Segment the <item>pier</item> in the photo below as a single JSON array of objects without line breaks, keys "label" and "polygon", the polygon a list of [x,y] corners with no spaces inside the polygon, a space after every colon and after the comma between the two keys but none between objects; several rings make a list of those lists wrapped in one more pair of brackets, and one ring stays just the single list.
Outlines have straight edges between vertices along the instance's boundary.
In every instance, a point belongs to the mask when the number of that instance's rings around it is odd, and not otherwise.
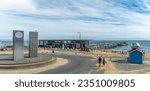
[{"label": "pier", "polygon": [[95,50],[100,49],[111,49],[119,47],[128,45],[128,43],[126,42],[114,42],[110,43],[99,43],[90,47],[93,49],[97,49]]}]

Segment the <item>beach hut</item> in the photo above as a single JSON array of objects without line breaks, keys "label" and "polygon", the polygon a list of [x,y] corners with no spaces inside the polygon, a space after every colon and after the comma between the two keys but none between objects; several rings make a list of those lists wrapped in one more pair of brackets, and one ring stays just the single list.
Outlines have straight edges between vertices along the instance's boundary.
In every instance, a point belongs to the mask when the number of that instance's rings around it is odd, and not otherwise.
[{"label": "beach hut", "polygon": [[130,63],[141,64],[143,63],[143,54],[140,50],[136,49],[131,51],[130,50],[129,55]]}]

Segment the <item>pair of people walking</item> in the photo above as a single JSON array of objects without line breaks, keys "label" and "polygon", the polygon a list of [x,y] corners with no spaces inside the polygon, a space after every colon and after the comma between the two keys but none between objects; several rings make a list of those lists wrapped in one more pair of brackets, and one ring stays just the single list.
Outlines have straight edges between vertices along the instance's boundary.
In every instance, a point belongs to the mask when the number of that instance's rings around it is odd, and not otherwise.
[{"label": "pair of people walking", "polygon": [[98,59],[99,68],[100,66],[101,68],[101,65],[105,66],[106,61],[104,57],[100,56]]}]

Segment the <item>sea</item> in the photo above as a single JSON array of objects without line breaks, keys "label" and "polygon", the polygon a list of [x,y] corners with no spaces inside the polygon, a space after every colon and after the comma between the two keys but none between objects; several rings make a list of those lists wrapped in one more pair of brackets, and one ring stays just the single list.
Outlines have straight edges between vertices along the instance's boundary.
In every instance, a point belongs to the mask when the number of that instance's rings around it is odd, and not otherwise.
[{"label": "sea", "polygon": [[[9,40],[0,40],[0,44],[8,46],[12,46],[13,45],[13,41]],[[24,41],[24,45],[28,46],[29,42],[28,44],[28,41]]]},{"label": "sea", "polygon": [[[132,43],[139,43],[141,47],[140,49],[146,51],[150,51],[150,40],[94,40],[90,42],[91,45],[95,45],[99,43],[106,43],[119,42],[126,42],[129,44],[125,46],[122,46],[116,48],[114,48],[112,49],[119,50],[131,50],[131,47]],[[8,45],[8,46],[12,46],[13,44],[13,42],[9,40],[0,40],[1,44]],[[28,46],[29,45],[28,41],[24,41],[24,45]]]},{"label": "sea", "polygon": [[140,45],[140,49],[144,51],[150,51],[150,40],[110,40],[112,41],[104,40],[94,40],[96,41],[91,41],[90,45],[91,44],[94,45],[100,43],[106,43],[119,42],[125,42],[129,44],[125,46],[116,47],[118,48],[114,48],[112,49],[119,50],[127,50],[125,51],[131,50],[131,47],[132,43],[139,43]]}]

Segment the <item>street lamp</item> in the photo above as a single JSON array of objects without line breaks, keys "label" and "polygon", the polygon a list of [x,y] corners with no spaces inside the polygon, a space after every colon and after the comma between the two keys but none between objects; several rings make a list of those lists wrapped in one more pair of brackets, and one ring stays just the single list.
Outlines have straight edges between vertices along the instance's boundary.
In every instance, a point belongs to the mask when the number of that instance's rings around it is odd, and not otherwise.
[{"label": "street lamp", "polygon": [[81,40],[81,32],[78,32],[79,36],[79,40]]},{"label": "street lamp", "polygon": [[81,44],[81,32],[78,32],[79,36],[79,37],[80,42],[79,40],[80,45],[80,49],[82,47]]}]

